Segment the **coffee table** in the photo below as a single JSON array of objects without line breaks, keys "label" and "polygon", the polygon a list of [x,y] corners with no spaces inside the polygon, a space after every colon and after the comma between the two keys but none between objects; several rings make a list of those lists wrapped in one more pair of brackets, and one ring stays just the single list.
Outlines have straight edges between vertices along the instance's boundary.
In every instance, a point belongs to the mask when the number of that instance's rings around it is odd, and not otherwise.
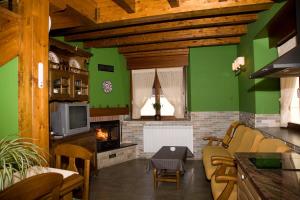
[{"label": "coffee table", "polygon": [[167,146],[163,146],[150,160],[149,162],[148,169],[153,169],[154,187],[155,188],[157,188],[158,184],[158,182],[172,182],[176,183],[178,190],[180,183],[180,175],[184,173],[184,163],[187,157],[192,157],[193,155],[187,147],[183,146],[173,146],[175,147]]}]

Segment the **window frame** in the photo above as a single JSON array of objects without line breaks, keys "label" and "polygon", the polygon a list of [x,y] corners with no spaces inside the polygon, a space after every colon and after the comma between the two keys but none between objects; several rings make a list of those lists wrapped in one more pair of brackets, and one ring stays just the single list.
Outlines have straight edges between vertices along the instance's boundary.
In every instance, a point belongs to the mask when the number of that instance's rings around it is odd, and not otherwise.
[{"label": "window frame", "polygon": [[[154,91],[155,89],[155,103],[160,103],[160,92],[161,88],[158,77],[157,72],[155,67]],[[184,87],[183,85],[184,91],[184,97],[185,95],[184,103],[185,113],[188,113],[187,112],[187,84],[187,67],[185,66],[183,66],[183,81]],[[159,112],[160,118],[159,120],[164,121],[168,121],[183,120],[187,119],[187,118],[186,114],[185,114],[184,118],[180,119],[175,118],[175,116],[161,116]],[[138,120],[145,121],[149,121],[158,120],[154,117],[158,114],[157,111],[158,110],[155,110],[156,115],[152,116],[141,116],[141,119],[136,119]],[[133,120],[132,117],[132,96],[133,92],[132,87],[132,70],[130,73],[130,90],[131,94],[130,95],[131,107],[131,111],[130,115],[132,121]]]}]

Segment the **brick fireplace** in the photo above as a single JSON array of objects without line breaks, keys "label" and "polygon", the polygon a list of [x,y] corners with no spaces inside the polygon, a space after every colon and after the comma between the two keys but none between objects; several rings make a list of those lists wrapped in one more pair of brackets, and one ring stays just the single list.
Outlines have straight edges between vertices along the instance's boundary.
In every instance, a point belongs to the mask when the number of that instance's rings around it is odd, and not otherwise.
[{"label": "brick fireplace", "polygon": [[91,117],[91,128],[95,130],[95,132],[97,139],[97,165],[98,169],[111,166],[117,164],[131,160],[136,158],[136,144],[128,143],[122,143],[122,130],[121,125],[122,117],[118,116],[97,116],[95,117]]}]

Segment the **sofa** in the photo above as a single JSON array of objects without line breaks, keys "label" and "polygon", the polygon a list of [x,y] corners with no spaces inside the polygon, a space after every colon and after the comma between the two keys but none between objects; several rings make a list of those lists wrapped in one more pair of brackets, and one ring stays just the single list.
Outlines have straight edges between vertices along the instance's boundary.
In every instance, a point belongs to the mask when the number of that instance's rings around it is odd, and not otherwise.
[{"label": "sofa", "polygon": [[[230,160],[226,158],[224,158],[222,163],[222,158],[212,158],[213,162],[211,163],[217,167],[217,168],[211,178],[211,188],[214,199],[222,199],[237,200],[237,170],[235,166],[234,159]],[[264,138],[259,142],[256,152],[265,153],[270,153],[279,152],[281,153],[290,151],[290,149],[285,143],[278,139]]]},{"label": "sofa", "polygon": [[[215,145],[209,144],[203,148],[202,152],[203,158],[203,163],[207,179],[211,181],[211,186],[212,192],[214,199],[224,199],[237,200],[237,187],[236,183],[237,177],[237,171],[234,160],[234,154],[240,152],[285,152],[290,151],[290,148],[282,141],[278,139],[266,138],[263,135],[259,130],[248,127],[242,124],[238,124],[232,131],[231,139],[227,147],[219,144]],[[229,132],[227,131],[225,135]],[[230,129],[232,123],[229,128]]]},{"label": "sofa", "polygon": [[253,152],[257,151],[258,143],[264,138],[261,132],[257,130],[247,127],[244,125],[239,125],[236,129],[232,138],[228,146],[228,148],[226,148],[222,146],[208,146],[204,147],[202,152],[204,169],[205,169],[205,173],[208,180],[210,180],[213,174],[217,167],[212,165],[211,161],[211,157],[215,156],[228,157],[233,158],[235,152]]}]

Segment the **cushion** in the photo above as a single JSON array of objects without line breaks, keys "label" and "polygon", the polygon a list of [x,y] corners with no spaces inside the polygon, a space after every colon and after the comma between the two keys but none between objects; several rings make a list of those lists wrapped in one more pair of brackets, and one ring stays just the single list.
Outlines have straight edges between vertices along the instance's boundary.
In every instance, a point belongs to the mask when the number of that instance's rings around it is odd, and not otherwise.
[{"label": "cushion", "polygon": [[241,126],[238,126],[230,143],[229,144],[228,150],[231,155],[232,155],[237,151],[235,150],[239,147],[241,139],[242,139],[244,135],[243,133],[247,131],[247,130],[251,130],[252,129],[243,125],[239,125]]},{"label": "cushion", "polygon": [[258,130],[252,129],[248,129],[244,134],[244,135],[241,141],[240,142],[239,146],[236,150],[236,152],[256,152],[258,148],[258,146],[261,141],[264,137],[260,131]]},{"label": "cushion", "polygon": [[257,151],[260,152],[286,152],[290,150],[290,148],[282,141],[278,139],[266,138],[267,139],[263,139],[258,146],[258,147]]}]

